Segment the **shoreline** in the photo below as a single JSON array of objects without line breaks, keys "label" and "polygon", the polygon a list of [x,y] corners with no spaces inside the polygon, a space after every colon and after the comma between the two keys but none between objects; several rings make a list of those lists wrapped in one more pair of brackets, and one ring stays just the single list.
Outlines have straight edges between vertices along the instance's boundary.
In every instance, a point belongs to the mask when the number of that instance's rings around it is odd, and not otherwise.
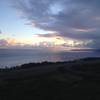
[{"label": "shoreline", "polygon": [[[19,68],[23,66],[27,66],[31,64],[31,65],[33,64],[33,65],[42,65],[42,64],[57,64],[57,63],[60,63],[63,64],[63,63],[73,63],[74,62],[75,63],[77,61],[78,62],[81,63],[80,61],[96,61],[96,60],[100,60],[100,57],[83,57],[84,58],[72,59],[72,60],[68,60],[68,61],[55,61],[53,62],[53,61],[42,61],[42,62],[28,62],[28,63],[23,63],[23,64],[15,65],[15,66],[4,66],[0,68],[0,69],[11,69],[16,67],[19,67]],[[83,63],[83,62],[82,62]]]}]

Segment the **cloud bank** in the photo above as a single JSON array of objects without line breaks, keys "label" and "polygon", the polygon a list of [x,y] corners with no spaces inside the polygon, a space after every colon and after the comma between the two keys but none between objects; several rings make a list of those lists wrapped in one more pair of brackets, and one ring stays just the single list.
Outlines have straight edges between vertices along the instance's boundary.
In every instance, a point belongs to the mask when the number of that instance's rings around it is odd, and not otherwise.
[{"label": "cloud bank", "polygon": [[[12,0],[14,1],[14,5],[21,13],[23,17],[24,18],[31,22],[32,26],[34,23],[35,27],[36,27],[49,31],[53,31],[59,34],[59,36],[73,39],[78,40],[82,40],[84,41],[83,45],[84,43],[85,45],[85,41],[94,41],[86,45],[89,47],[96,48],[100,48],[100,11],[100,0]],[[44,35],[45,37],[52,36],[52,34],[50,35]]]}]

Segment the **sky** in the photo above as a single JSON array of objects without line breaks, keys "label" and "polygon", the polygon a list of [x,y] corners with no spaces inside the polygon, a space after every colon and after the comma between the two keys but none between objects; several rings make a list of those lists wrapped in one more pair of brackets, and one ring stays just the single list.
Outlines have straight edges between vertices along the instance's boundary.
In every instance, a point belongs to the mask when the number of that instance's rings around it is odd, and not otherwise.
[{"label": "sky", "polygon": [[46,49],[44,48],[49,48],[56,50],[65,50],[87,48],[100,49],[100,0],[1,0],[0,3],[0,48],[41,48]]}]

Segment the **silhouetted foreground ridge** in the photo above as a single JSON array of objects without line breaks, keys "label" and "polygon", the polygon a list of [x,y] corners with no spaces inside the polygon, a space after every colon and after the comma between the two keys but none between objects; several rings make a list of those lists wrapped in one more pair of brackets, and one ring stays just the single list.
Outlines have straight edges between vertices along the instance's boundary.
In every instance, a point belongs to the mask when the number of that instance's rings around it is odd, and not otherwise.
[{"label": "silhouetted foreground ridge", "polygon": [[50,63],[52,62],[35,63],[25,64],[20,66],[12,67],[13,68],[0,69],[0,100],[100,100],[100,58],[84,58],[86,59],[82,59],[68,62],[64,62]]}]

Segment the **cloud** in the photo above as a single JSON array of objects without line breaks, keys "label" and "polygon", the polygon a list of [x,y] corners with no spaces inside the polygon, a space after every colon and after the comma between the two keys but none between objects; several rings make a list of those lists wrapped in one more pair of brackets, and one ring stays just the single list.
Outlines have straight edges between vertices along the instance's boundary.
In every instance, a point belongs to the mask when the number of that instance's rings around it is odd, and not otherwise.
[{"label": "cloud", "polygon": [[[60,34],[60,36],[74,39],[86,41],[84,40],[90,40],[95,42],[90,45],[87,45],[91,47],[95,47],[99,48],[100,38],[100,0],[23,0],[13,0],[16,2],[14,3],[17,9],[21,12],[23,17],[30,21],[32,24],[36,25],[34,26],[48,31],[54,31]],[[45,37],[51,37],[52,33],[51,35],[47,34],[46,33]],[[40,35],[38,36],[42,36],[44,35]]]},{"label": "cloud", "polygon": [[37,34],[38,37],[51,38],[53,38],[59,36],[59,34],[55,33],[49,33],[45,34]]},{"label": "cloud", "polygon": [[8,45],[8,44],[7,40],[3,39],[0,39],[0,47],[4,47]]},{"label": "cloud", "polygon": [[19,42],[15,42],[15,40],[10,38],[8,39],[0,39],[0,48],[19,48],[19,49],[23,48],[21,49],[26,48],[32,48],[34,46],[32,45],[26,44]]},{"label": "cloud", "polygon": [[2,34],[2,31],[0,29],[0,34]]}]

